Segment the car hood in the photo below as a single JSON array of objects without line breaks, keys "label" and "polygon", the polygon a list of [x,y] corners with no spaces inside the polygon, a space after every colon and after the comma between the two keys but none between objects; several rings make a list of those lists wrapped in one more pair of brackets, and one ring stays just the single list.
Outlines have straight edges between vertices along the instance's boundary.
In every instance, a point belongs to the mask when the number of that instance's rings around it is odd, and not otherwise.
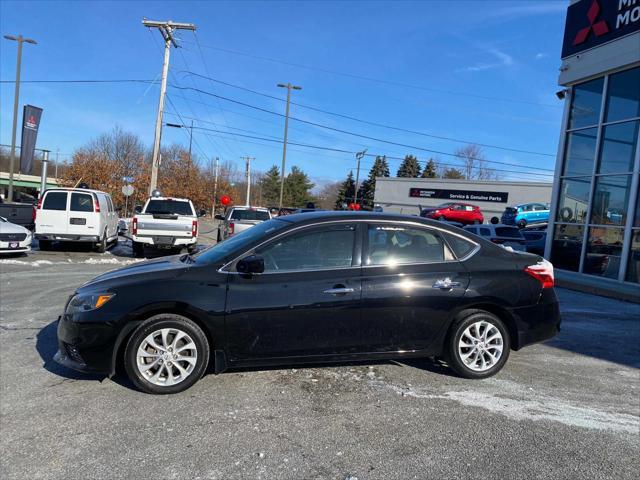
[{"label": "car hood", "polygon": [[191,268],[193,264],[186,263],[180,260],[184,257],[180,255],[175,255],[141,262],[102,274],[94,278],[80,287],[82,289],[88,287],[93,288],[99,286],[106,288],[123,285],[142,280],[160,280],[177,277]]},{"label": "car hood", "polygon": [[0,222],[0,233],[29,233],[29,231],[25,228],[19,225],[14,224],[10,222]]}]

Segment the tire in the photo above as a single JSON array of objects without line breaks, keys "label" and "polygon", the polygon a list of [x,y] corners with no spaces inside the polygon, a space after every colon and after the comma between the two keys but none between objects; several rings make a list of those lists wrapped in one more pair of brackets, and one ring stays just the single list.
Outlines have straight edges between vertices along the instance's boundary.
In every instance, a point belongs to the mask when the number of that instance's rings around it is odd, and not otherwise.
[{"label": "tire", "polygon": [[[488,312],[480,310],[472,310],[465,312],[452,324],[445,346],[445,359],[451,368],[462,377],[472,379],[483,379],[494,375],[500,371],[508,359],[510,350],[510,339],[508,331],[503,322],[496,316]],[[480,355],[471,353],[475,349],[472,337],[477,335],[480,341],[479,345],[483,346],[483,333],[488,331],[489,339],[498,332],[499,336],[490,341],[488,348],[484,348]],[[491,362],[491,355],[496,356],[499,349],[498,346],[501,340],[501,346],[500,355],[492,365],[482,365],[482,358],[486,363]],[[461,346],[461,339],[463,344],[469,344],[470,348]],[[480,331],[475,330],[480,325]]]},{"label": "tire", "polygon": [[51,250],[52,246],[52,242],[49,240],[39,240],[39,249],[42,251],[47,251]]},{"label": "tire", "polygon": [[[169,394],[181,392],[189,388],[202,377],[209,363],[210,347],[205,334],[194,322],[187,318],[174,314],[160,314],[152,317],[143,322],[134,332],[126,345],[124,362],[126,373],[137,388],[143,392],[155,394]],[[151,343],[166,348],[163,358],[156,352],[162,352],[152,347]],[[166,341],[163,340],[163,331],[166,331]],[[179,360],[180,356],[190,360]],[[145,356],[139,356],[143,349]],[[178,342],[174,343],[177,336]]]},{"label": "tire", "polygon": [[217,243],[220,243],[221,241],[221,235],[220,230],[218,230],[217,235]]},{"label": "tire", "polygon": [[197,244],[195,244],[187,247],[187,251],[189,254],[193,254],[197,252],[198,248],[197,249]]},{"label": "tire", "polygon": [[144,254],[144,249],[143,244],[142,244],[138,242],[132,242],[133,255],[137,258],[142,258]]},{"label": "tire", "polygon": [[473,224],[476,225],[480,224],[482,223],[478,220],[474,220]]},{"label": "tire", "polygon": [[445,216],[442,215],[438,217],[439,222],[440,221],[444,221],[446,220]]},{"label": "tire", "polygon": [[522,219],[518,222],[517,226],[521,229],[526,227],[527,225],[527,221],[523,219]]},{"label": "tire", "polygon": [[101,253],[105,253],[107,248],[107,234],[106,229],[101,240],[95,244],[95,248],[96,252]]}]

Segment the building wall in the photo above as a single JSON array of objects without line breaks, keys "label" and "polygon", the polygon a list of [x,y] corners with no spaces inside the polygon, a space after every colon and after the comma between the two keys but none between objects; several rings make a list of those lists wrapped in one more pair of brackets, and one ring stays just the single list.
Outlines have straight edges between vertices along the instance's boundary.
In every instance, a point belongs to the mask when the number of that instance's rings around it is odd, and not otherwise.
[{"label": "building wall", "polygon": [[[563,52],[571,54],[563,57],[559,82],[565,89],[565,109],[561,129],[556,166],[552,204],[545,256],[551,260],[559,271],[568,275],[574,283],[582,278],[585,284],[600,282],[603,288],[626,289],[640,295],[640,198],[638,192],[640,181],[640,3],[636,0],[579,0],[571,3],[567,15]],[[585,42],[576,42],[576,31],[604,21],[600,36],[591,29]],[[617,16],[627,14],[636,21],[621,26],[616,24]],[[598,14],[591,21],[587,17],[588,9]]]},{"label": "building wall", "polygon": [[[524,203],[549,203],[551,199],[552,187],[551,183],[484,181],[452,180],[446,179],[397,178],[377,177],[374,203],[381,206],[384,211],[409,214],[419,214],[419,206],[424,207],[436,206],[448,201],[461,201],[479,206],[483,212],[487,223],[492,216],[500,216],[506,207]],[[410,196],[411,189],[438,190],[444,190],[452,193],[455,197],[449,198],[434,198],[414,197]],[[467,199],[461,197],[466,196],[468,192],[483,192],[507,194],[500,197],[507,201],[480,201],[473,198]]]}]

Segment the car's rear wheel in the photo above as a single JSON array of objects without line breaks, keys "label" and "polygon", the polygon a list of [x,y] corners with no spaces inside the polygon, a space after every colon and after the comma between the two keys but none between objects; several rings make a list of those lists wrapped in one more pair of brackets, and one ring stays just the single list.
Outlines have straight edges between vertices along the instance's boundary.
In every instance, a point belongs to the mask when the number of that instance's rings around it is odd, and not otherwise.
[{"label": "car's rear wheel", "polygon": [[521,219],[518,223],[518,227],[521,228],[522,228],[526,227],[527,223],[527,221],[523,219]]},{"label": "car's rear wheel", "polygon": [[474,310],[462,315],[453,323],[447,342],[445,359],[450,366],[460,375],[465,378],[478,379],[490,377],[500,371],[508,359],[510,348],[510,340],[508,331],[502,321],[496,316],[488,312],[479,310]]},{"label": "car's rear wheel", "polygon": [[442,215],[438,217],[439,222],[440,221],[442,221],[446,220],[445,216]]},{"label": "car's rear wheel", "polygon": [[197,382],[205,372],[209,359],[209,344],[203,331],[190,319],[174,314],[161,314],[150,318],[141,324],[131,337],[125,351],[125,367],[127,374],[137,388],[147,393],[160,394],[178,393],[187,389]]},{"label": "car's rear wheel", "polygon": [[143,257],[144,253],[144,248],[142,243],[138,242],[132,242],[132,245],[133,253],[136,258],[140,258]]},{"label": "car's rear wheel", "polygon": [[105,253],[107,248],[107,232],[105,231],[100,241],[95,244],[95,248],[98,253]]}]

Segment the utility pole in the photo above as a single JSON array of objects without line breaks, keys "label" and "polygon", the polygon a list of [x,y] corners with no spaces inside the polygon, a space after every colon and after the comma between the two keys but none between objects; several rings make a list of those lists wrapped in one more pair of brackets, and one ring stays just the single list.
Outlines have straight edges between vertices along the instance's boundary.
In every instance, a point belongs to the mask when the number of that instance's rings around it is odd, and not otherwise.
[{"label": "utility pole", "polygon": [[365,155],[367,151],[367,149],[364,150],[364,151],[356,153],[357,165],[357,169],[355,187],[354,198],[355,196],[354,203],[357,204],[358,202],[358,190],[359,184],[360,164],[361,160]]},{"label": "utility pole", "polygon": [[246,161],[246,173],[245,173],[247,185],[246,192],[246,205],[250,207],[250,199],[251,181],[250,162],[256,158],[254,157],[244,156],[246,157],[240,157]]},{"label": "utility pole", "polygon": [[188,23],[178,23],[170,21],[156,21],[143,19],[143,25],[150,28],[157,28],[161,33],[165,42],[165,48],[162,75],[160,96],[157,115],[153,148],[151,177],[149,189],[149,196],[157,188],[157,182],[158,172],[160,161],[160,150],[162,126],[162,122],[168,70],[169,66],[170,52],[171,45],[178,49],[178,45],[173,36],[174,30],[187,30],[196,31],[196,25]]},{"label": "utility pole", "polygon": [[212,219],[215,218],[215,210],[216,206],[217,190],[218,181],[219,169],[219,158],[217,157],[215,158],[214,175],[214,190],[213,194],[212,213]]},{"label": "utility pole", "polygon": [[290,102],[291,90],[301,90],[302,87],[293,85],[290,83],[285,84],[278,84],[277,86],[281,88],[287,88],[286,112],[285,119],[284,139],[283,146],[283,154],[281,172],[281,180],[279,202],[279,209],[281,212],[283,205],[283,197],[284,185],[286,162],[286,151],[287,145],[288,127],[288,123],[290,106]]},{"label": "utility pole", "polygon": [[46,189],[48,163],[49,163],[49,150],[43,150],[43,155],[41,173],[40,198],[42,198]]},{"label": "utility pole", "polygon": [[19,97],[21,70],[22,47],[24,42],[31,44],[37,44],[36,40],[25,38],[21,35],[17,37],[10,35],[4,35],[4,38],[10,40],[18,42],[17,57],[16,76],[14,98],[13,120],[11,150],[9,164],[9,175],[8,198],[8,202],[13,202],[13,190],[14,162],[16,146],[17,119],[18,113]]}]

